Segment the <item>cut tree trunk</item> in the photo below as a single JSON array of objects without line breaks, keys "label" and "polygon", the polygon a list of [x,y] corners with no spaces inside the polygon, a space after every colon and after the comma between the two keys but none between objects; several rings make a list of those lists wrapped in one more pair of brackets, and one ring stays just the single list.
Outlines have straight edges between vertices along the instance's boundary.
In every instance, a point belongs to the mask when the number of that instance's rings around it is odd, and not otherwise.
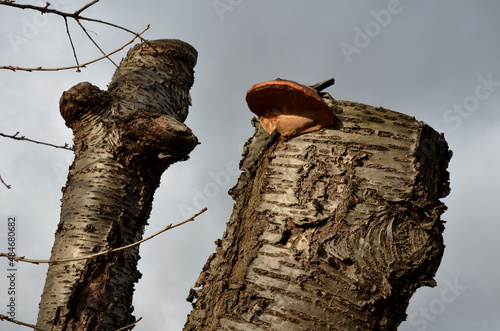
[{"label": "cut tree trunk", "polygon": [[[189,90],[193,83],[197,52],[191,45],[178,40],[159,40],[137,45],[131,49],[117,70],[106,92],[88,83],[80,83],[64,93],[60,101],[60,109],[67,126],[73,130],[75,159],[70,168],[67,182],[63,190],[61,215],[50,260],[72,259],[123,246],[140,240],[149,216],[154,193],[159,184],[162,173],[172,163],[187,159],[189,153],[198,143],[190,129],[183,124],[190,104]],[[140,248],[136,247],[87,260],[50,264],[40,304],[37,326],[47,330],[114,330],[134,322],[132,302],[133,287],[141,275],[137,270]]]},{"label": "cut tree trunk", "polygon": [[216,241],[216,252],[210,256],[188,298],[193,304],[193,310],[188,317],[184,330],[395,330],[405,318],[409,299],[419,286],[435,286],[433,278],[440,263],[444,248],[442,234],[444,227],[439,215],[446,209],[439,199],[449,193],[449,175],[446,169],[452,153],[443,137],[424,123],[401,113],[357,103],[324,98],[336,116],[334,126],[288,139],[265,132],[259,122],[254,119],[255,133],[245,146],[240,168],[243,172],[234,188],[229,191],[236,203],[222,239]]}]

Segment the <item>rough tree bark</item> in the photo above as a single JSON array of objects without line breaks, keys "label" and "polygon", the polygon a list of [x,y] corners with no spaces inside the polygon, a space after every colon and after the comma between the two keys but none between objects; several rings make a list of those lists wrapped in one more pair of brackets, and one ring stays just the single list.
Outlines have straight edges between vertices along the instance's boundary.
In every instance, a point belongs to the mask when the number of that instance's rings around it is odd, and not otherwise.
[{"label": "rough tree bark", "polygon": [[435,286],[433,278],[440,263],[444,248],[442,234],[444,227],[440,217],[446,207],[438,200],[449,193],[447,168],[451,153],[443,137],[427,125],[401,113],[357,103],[324,98],[335,114],[335,125],[289,139],[266,133],[259,122],[254,119],[255,133],[245,146],[240,167],[243,172],[236,185],[230,192],[236,203],[222,239],[216,241],[216,252],[210,256],[188,298],[193,304],[193,310],[188,317],[184,330],[394,330],[406,317],[405,311],[411,296],[419,286]]},{"label": "rough tree bark", "polygon": [[[130,50],[113,77],[107,91],[103,91],[89,83],[81,83],[64,92],[60,102],[60,109],[67,126],[73,130],[75,159],[70,169],[66,185],[63,189],[61,216],[56,233],[51,260],[76,258],[133,243],[141,239],[151,208],[154,193],[159,184],[162,173],[172,163],[187,159],[189,153],[198,143],[190,129],[183,124],[190,103],[189,90],[193,83],[197,52],[191,45],[178,40],[158,40],[137,45]],[[63,263],[53,263],[49,267],[40,305],[37,326],[47,330],[114,330],[134,322],[132,302],[133,286],[141,276],[136,268],[140,250],[136,247],[93,259]]]}]

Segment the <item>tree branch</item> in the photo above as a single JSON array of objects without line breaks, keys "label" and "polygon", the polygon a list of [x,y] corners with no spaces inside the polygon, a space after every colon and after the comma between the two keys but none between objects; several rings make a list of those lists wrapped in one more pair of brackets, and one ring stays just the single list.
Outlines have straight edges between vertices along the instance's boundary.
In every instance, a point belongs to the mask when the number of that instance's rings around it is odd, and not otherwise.
[{"label": "tree branch", "polygon": [[[124,331],[129,329],[136,325],[136,324],[142,320],[142,317],[139,317],[136,321],[131,324],[128,325],[119,329],[115,330],[116,331]],[[97,1],[99,0],[95,0]]]},{"label": "tree branch", "polygon": [[[38,328],[37,326],[27,323],[16,320],[2,314],[0,314],[0,321],[4,321],[4,320],[15,324],[28,327],[38,331],[47,331],[46,329]],[[127,330],[135,325],[142,320],[142,317],[139,317],[136,321],[124,327],[114,330],[117,331],[122,331]]]},{"label": "tree branch", "polygon": [[0,314],[0,321],[4,321],[4,320],[18,325],[25,326],[31,328],[35,330],[42,331],[47,331],[47,330],[40,328],[37,327],[37,326],[23,322],[13,319],[5,315]]},{"label": "tree branch", "polygon": [[27,138],[24,136],[20,136],[18,137],[19,132],[15,132],[17,133],[13,135],[8,135],[1,133],[0,132],[0,136],[13,139],[15,140],[32,142],[38,144],[40,144],[56,148],[64,149],[72,151],[73,149],[72,147],[68,147],[68,144],[63,145],[65,146],[60,146],[44,142],[34,140]]},{"label": "tree branch", "polygon": [[[72,49],[77,65],[73,66],[56,68],[45,68],[41,67],[29,68],[14,66],[0,66],[0,69],[5,69],[14,71],[18,70],[31,72],[32,71],[55,71],[72,69],[76,69],[79,73],[81,68],[85,67],[90,64],[106,58],[112,62],[117,67],[117,65],[109,56],[121,50],[126,46],[133,42],[137,38],[144,42],[147,41],[140,36],[149,28],[149,24],[142,32],[137,33],[124,27],[108,22],[79,15],[85,10],[99,1],[99,0],[92,1],[73,13],[64,12],[54,9],[49,8],[50,4],[48,1],[45,6],[37,6],[29,4],[19,4],[12,0],[1,0],[0,5],[4,5],[22,9],[29,9],[38,11],[43,14],[48,13],[63,17],[66,27],[67,34],[68,34]],[[129,33],[134,34],[134,38],[129,42],[124,45],[117,50],[108,54],[103,51],[88,33],[85,27],[81,24],[80,20],[84,20],[97,23],[111,26],[120,29]],[[69,30],[67,18],[72,18],[79,24],[87,36],[103,55],[103,56],[99,58],[81,65],[78,62],[77,56]]]},{"label": "tree branch", "polygon": [[5,257],[11,260],[18,262],[23,262],[35,264],[46,263],[63,263],[96,258],[96,257],[127,249],[141,244],[142,243],[149,240],[166,231],[180,226],[184,224],[194,220],[198,216],[205,212],[208,208],[203,208],[202,210],[190,218],[174,225],[171,224],[159,231],[148,237],[131,244],[113,249],[109,249],[105,251],[90,255],[75,258],[59,260],[41,260],[27,259],[23,256],[19,257],[15,256],[14,258],[7,253],[0,253],[0,257]]},{"label": "tree branch", "polygon": [[94,40],[89,34],[85,27],[82,25],[79,19],[76,19],[76,21],[82,29],[87,36],[92,42],[106,58],[118,68],[118,65],[108,56],[106,54]]},{"label": "tree branch", "polygon": [[85,10],[96,3],[100,1],[98,0],[94,0],[93,2],[89,3],[81,8],[81,9],[78,10],[73,14],[78,15]]},{"label": "tree branch", "polygon": [[7,188],[8,189],[12,188],[11,187],[11,185],[6,184],[0,175],[0,179],[1,183],[3,183]]},{"label": "tree branch", "polygon": [[31,72],[32,71],[56,71],[72,69],[76,69],[85,67],[90,64],[97,62],[109,56],[118,52],[130,44],[136,39],[139,38],[142,40],[145,40],[140,36],[151,27],[148,25],[144,30],[136,34],[133,39],[116,50],[103,56],[93,60],[80,65],[64,67],[54,68],[47,68],[39,67],[27,68],[15,66],[9,65],[11,66],[0,66],[0,69],[6,69],[14,71],[18,70]]},{"label": "tree branch", "polygon": [[[71,45],[74,57],[77,65],[79,65],[79,63],[76,52],[71,36],[69,29],[69,28],[66,16],[65,18],[64,16],[65,25],[67,34]],[[78,67],[77,72],[80,72],[80,70]]]},{"label": "tree branch", "polygon": [[94,4],[99,2],[95,0],[79,9],[73,13],[64,12],[54,9],[48,8],[51,4],[47,2],[45,6],[37,6],[29,4],[19,4],[14,1],[10,0],[4,0],[0,1],[0,5],[4,5],[17,8],[23,9],[29,9],[37,11],[44,13],[52,14],[63,17],[84,20],[98,23],[111,26],[133,34],[136,32],[130,30],[126,28],[112,23],[100,20],[82,16],[80,16],[80,13]]}]

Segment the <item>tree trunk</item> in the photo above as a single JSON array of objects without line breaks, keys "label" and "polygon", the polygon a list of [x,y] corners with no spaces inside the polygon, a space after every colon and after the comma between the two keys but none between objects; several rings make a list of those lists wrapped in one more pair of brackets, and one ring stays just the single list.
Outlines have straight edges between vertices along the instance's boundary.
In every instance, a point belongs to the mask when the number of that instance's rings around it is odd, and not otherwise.
[{"label": "tree trunk", "polygon": [[[75,159],[70,168],[67,182],[63,190],[61,217],[55,236],[51,260],[69,259],[84,256],[133,243],[141,239],[151,208],[154,193],[159,184],[161,175],[170,164],[187,159],[189,153],[197,144],[197,139],[183,123],[190,103],[189,90],[194,80],[192,72],[198,55],[193,47],[179,40],[159,40],[137,45],[131,49],[117,70],[106,92],[88,83],[80,83],[64,93],[60,101],[60,109],[68,127],[73,129]],[[133,287],[141,275],[136,269],[140,250],[136,247],[93,259],[61,263],[52,263],[49,267],[40,305],[37,326],[47,330],[114,330],[134,322],[132,302]]]},{"label": "tree trunk", "polygon": [[217,241],[216,253],[210,256],[188,298],[193,304],[193,310],[188,317],[184,330],[394,330],[406,317],[405,312],[410,298],[419,286],[435,286],[433,278],[440,263],[444,248],[442,234],[444,227],[439,215],[447,208],[438,200],[449,193],[447,165],[452,155],[444,138],[426,124],[406,115],[385,109],[356,103],[324,98],[335,114],[334,126],[288,139],[266,133],[258,121],[254,119],[255,133],[245,146],[240,168],[244,171],[230,193],[235,201],[234,209],[222,239]]}]

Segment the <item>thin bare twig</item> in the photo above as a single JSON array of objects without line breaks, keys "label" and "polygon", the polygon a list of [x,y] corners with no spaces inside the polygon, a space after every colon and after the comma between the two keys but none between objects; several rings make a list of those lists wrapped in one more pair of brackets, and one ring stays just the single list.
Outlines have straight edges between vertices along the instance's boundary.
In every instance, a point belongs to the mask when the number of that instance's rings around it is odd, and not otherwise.
[{"label": "thin bare twig", "polygon": [[40,328],[37,327],[37,326],[23,322],[13,319],[5,315],[0,314],[0,321],[4,321],[4,320],[15,324],[28,327],[36,330],[43,331],[47,331],[47,330]]},{"label": "thin bare twig", "polygon": [[198,216],[205,212],[208,208],[203,208],[202,210],[190,218],[174,225],[171,224],[159,231],[148,237],[131,244],[113,249],[109,249],[105,251],[90,255],[74,258],[69,259],[53,260],[41,260],[27,259],[23,256],[20,257],[16,256],[15,257],[11,256],[7,253],[0,253],[0,257],[5,257],[12,261],[30,263],[34,264],[47,263],[63,263],[91,259],[104,255],[123,250],[139,245],[144,242],[149,240],[166,231],[180,226],[184,224],[194,220]]},{"label": "thin bare twig", "polygon": [[89,34],[86,29],[81,23],[79,19],[75,19],[76,21],[85,33],[87,36],[92,42],[106,58],[118,68],[118,65],[108,56],[106,54],[94,40]]},{"label": "thin bare twig", "polygon": [[56,68],[46,68],[40,67],[26,68],[15,66],[0,66],[0,69],[6,69],[14,71],[18,70],[31,72],[32,71],[57,71],[64,70],[81,68],[85,67],[90,64],[97,62],[107,57],[120,51],[133,42],[138,38],[142,39],[141,35],[150,28],[149,24],[144,30],[134,36],[134,38],[116,50],[107,54],[106,55],[80,65]]},{"label": "thin bare twig", "polygon": [[[19,4],[12,0],[0,0],[0,5],[4,5],[22,9],[29,9],[38,11],[43,14],[47,13],[57,15],[63,17],[65,21],[66,29],[71,45],[77,66],[72,66],[56,68],[43,68],[42,66],[30,68],[8,65],[10,66],[0,66],[0,69],[5,69],[14,71],[18,70],[31,72],[32,71],[55,71],[73,69],[77,69],[77,72],[80,72],[80,68],[103,59],[106,58],[112,62],[117,68],[118,66],[109,56],[121,50],[132,42],[138,37],[142,42],[147,41],[141,36],[145,31],[149,29],[149,25],[142,32],[138,33],[121,26],[108,22],[79,15],[87,9],[99,1],[100,0],[94,0],[73,13],[63,12],[55,9],[49,8],[50,4],[48,1],[45,6],[37,6],[29,4]],[[108,54],[104,52],[88,33],[85,27],[81,24],[80,20],[84,20],[114,27],[120,29],[129,33],[134,34],[134,38],[128,43],[124,45],[117,50]],[[81,65],[79,64],[67,22],[67,18],[72,18],[79,24],[87,36],[103,55],[103,56],[99,58]]]},{"label": "thin bare twig", "polygon": [[1,183],[3,183],[7,188],[8,189],[12,188],[11,187],[11,185],[6,184],[2,178],[0,174],[0,179]]},{"label": "thin bare twig", "polygon": [[[135,322],[131,324],[116,330],[114,331],[122,331],[127,330],[132,327],[136,325],[138,322],[142,320],[142,317],[141,317],[139,318],[138,318]],[[99,0],[95,0],[97,1]]]},{"label": "thin bare twig", "polygon": [[[5,321],[3,320],[19,325],[24,326],[40,331],[47,331],[46,329],[38,328],[37,326],[23,322],[13,319],[5,315],[0,314],[0,321]],[[142,317],[139,317],[136,321],[124,327],[114,330],[117,331],[123,331],[127,330],[132,327],[142,320]]]},{"label": "thin bare twig", "polygon": [[63,145],[65,146],[60,146],[44,142],[34,140],[27,138],[24,136],[18,136],[19,132],[15,132],[17,133],[13,135],[8,135],[1,133],[0,132],[0,136],[13,139],[15,140],[32,142],[33,143],[40,144],[56,148],[64,149],[68,150],[73,151],[73,148],[68,146],[68,144]]},{"label": "thin bare twig", "polygon": [[87,4],[80,9],[75,12],[74,14],[78,16],[79,14],[91,6],[98,2],[99,2],[99,0],[95,0],[92,2]]},{"label": "thin bare twig", "polygon": [[46,5],[47,6],[37,6],[29,4],[19,4],[14,1],[10,0],[4,0],[0,1],[0,5],[4,5],[17,8],[24,9],[29,9],[38,11],[42,13],[47,13],[70,18],[84,20],[111,26],[122,30],[132,34],[136,33],[126,28],[112,23],[100,20],[82,16],[80,16],[80,13],[92,5],[99,1],[94,1],[84,6],[80,9],[72,13],[64,12],[54,9],[50,8]]},{"label": "thin bare twig", "polygon": [[[69,29],[68,22],[66,17],[64,17],[65,24],[67,33],[72,49],[75,60],[77,65],[79,65],[79,63],[76,52],[71,36]],[[80,70],[81,69],[77,68],[77,72],[80,72]]]}]

